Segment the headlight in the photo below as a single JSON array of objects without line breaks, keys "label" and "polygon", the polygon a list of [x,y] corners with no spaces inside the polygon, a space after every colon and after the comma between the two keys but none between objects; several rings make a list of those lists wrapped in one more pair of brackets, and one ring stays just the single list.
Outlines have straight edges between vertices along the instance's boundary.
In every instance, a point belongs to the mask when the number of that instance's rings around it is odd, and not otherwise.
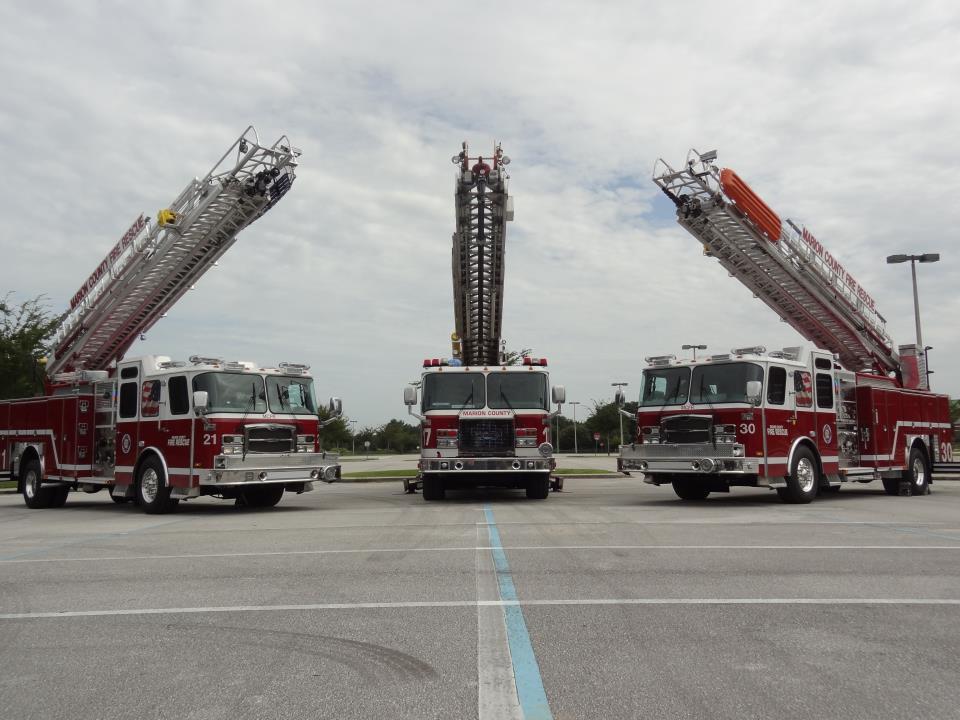
[{"label": "headlight", "polygon": [[552,454],[554,447],[549,443],[545,442],[539,445],[538,450],[541,456],[545,458],[550,456]]},{"label": "headlight", "polygon": [[297,452],[311,452],[315,449],[316,435],[297,434]]},{"label": "headlight", "polygon": [[225,435],[222,436],[222,454],[226,455],[231,454],[243,454],[243,435]]}]

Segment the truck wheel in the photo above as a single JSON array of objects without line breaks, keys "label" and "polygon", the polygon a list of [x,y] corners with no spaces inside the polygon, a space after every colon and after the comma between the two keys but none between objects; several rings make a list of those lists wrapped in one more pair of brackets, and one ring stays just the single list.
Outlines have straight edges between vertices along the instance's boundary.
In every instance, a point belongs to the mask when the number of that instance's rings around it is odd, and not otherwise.
[{"label": "truck wheel", "polygon": [[777,493],[784,502],[794,504],[803,504],[811,502],[817,494],[819,483],[819,475],[815,458],[808,447],[799,447],[795,452],[786,488],[778,488]]},{"label": "truck wheel", "polygon": [[549,496],[550,484],[549,474],[542,475],[544,476],[528,480],[525,489],[527,498],[541,500],[545,499]]},{"label": "truck wheel", "polygon": [[929,491],[930,469],[926,454],[921,448],[915,446],[911,450],[909,457],[908,468],[905,474],[905,479],[909,480],[911,484],[911,491],[913,495],[926,495]]},{"label": "truck wheel", "polygon": [[39,461],[35,459],[31,459],[24,464],[21,470],[21,482],[23,498],[27,507],[31,509],[39,509],[48,507],[51,499],[49,489],[42,486],[42,473]]},{"label": "truck wheel", "polygon": [[266,508],[276,506],[284,494],[284,485],[265,485],[267,486],[247,488],[242,490],[239,497],[239,504],[254,508]]},{"label": "truck wheel", "polygon": [[68,486],[57,486],[45,489],[49,492],[49,507],[54,508],[63,507],[65,504],[70,490]]},{"label": "truck wheel", "polygon": [[673,488],[678,497],[685,501],[697,501],[706,499],[711,491],[702,482],[694,478],[677,478],[672,481]]},{"label": "truck wheel", "polygon": [[168,484],[162,465],[154,455],[146,459],[141,466],[138,473],[136,485],[139,504],[146,514],[162,514],[174,510],[178,501],[169,499],[171,490]]},{"label": "truck wheel", "polygon": [[422,496],[425,501],[439,501],[444,499],[445,495],[445,489],[443,486],[441,478],[433,477],[423,477]]}]

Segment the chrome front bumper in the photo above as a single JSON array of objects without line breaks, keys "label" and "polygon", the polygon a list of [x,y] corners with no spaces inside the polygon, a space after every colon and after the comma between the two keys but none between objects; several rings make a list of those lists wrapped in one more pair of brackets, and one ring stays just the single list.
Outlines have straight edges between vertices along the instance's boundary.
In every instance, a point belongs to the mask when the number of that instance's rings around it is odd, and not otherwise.
[{"label": "chrome front bumper", "polygon": [[556,464],[554,457],[471,458],[432,458],[420,460],[420,470],[425,473],[447,473],[468,475],[472,473],[481,473],[485,474],[498,473],[506,474],[529,473],[539,473],[555,470]]},{"label": "chrome front bumper", "polygon": [[622,447],[617,463],[617,469],[621,472],[637,471],[649,475],[660,473],[679,474],[726,474],[749,475],[758,473],[759,460],[743,457],[744,449],[742,445],[684,444],[645,444]]},{"label": "chrome front bumper", "polygon": [[214,458],[214,468],[201,477],[200,485],[226,486],[321,481],[330,483],[340,479],[341,471],[337,454],[324,453],[255,454],[249,452],[244,459],[242,455],[219,455]]}]

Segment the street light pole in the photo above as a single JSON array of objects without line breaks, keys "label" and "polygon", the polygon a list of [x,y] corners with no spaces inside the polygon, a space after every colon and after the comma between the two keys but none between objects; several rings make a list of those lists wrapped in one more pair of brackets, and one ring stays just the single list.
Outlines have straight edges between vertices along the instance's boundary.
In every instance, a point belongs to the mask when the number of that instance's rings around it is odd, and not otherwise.
[{"label": "street light pole", "polygon": [[[926,366],[926,348],[923,343],[922,338],[918,296],[918,291],[915,264],[916,262],[925,263],[931,263],[939,261],[940,257],[939,253],[927,253],[923,254],[915,255],[900,254],[887,256],[886,260],[887,264],[897,264],[909,261],[911,265],[911,272],[915,317],[916,339],[916,353],[924,353],[924,366]],[[929,378],[927,377],[926,382],[927,387],[929,387]],[[927,376],[929,375],[929,371],[926,371]]]},{"label": "street light pole", "polygon": [[[624,442],[623,433],[623,414],[618,411],[619,424],[620,438],[620,446],[622,446]],[[611,385],[618,388],[618,394],[621,392],[623,387],[628,386],[628,382],[612,382]]]},{"label": "street light pole", "polygon": [[582,404],[578,401],[570,401],[569,403],[573,408],[573,420],[575,455],[578,453],[577,436],[576,408],[577,405]]},{"label": "street light pole", "polygon": [[[352,451],[352,455],[355,455],[355,430],[351,427]],[[348,420],[349,424],[352,426],[356,425],[357,420]]]}]

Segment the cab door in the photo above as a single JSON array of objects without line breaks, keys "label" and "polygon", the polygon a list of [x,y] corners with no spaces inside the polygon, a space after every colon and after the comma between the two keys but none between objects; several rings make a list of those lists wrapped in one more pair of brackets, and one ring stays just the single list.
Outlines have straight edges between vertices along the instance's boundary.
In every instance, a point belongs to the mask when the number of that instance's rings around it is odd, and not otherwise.
[{"label": "cab door", "polygon": [[116,478],[118,483],[125,484],[132,482],[134,469],[139,452],[140,441],[139,424],[140,397],[141,393],[140,384],[142,370],[139,360],[128,363],[121,363],[118,367],[118,396],[115,444],[116,460]]},{"label": "cab door", "polygon": [[838,396],[838,387],[834,375],[832,356],[812,352],[814,376],[813,382],[814,390],[814,420],[815,442],[820,452],[825,473],[832,474],[838,472],[839,460],[836,419]]}]

